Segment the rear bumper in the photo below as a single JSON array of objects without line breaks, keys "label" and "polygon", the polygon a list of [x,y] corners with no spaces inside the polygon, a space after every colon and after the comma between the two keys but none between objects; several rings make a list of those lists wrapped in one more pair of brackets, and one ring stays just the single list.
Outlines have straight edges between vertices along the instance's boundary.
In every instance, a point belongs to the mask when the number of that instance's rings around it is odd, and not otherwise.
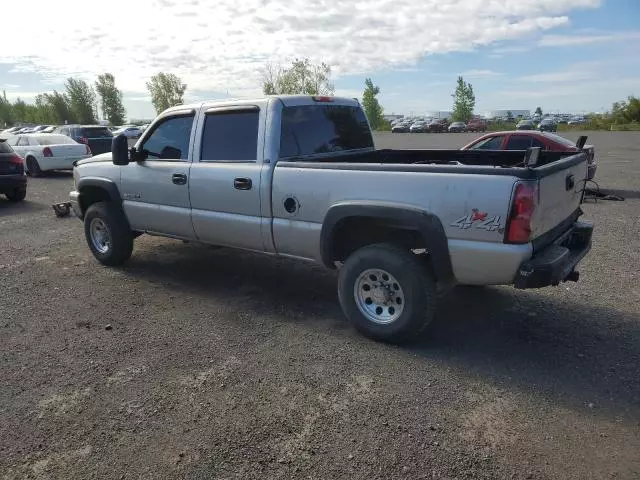
[{"label": "rear bumper", "polygon": [[0,193],[11,192],[17,188],[26,188],[27,184],[27,177],[23,174],[17,174],[15,175],[0,175]]},{"label": "rear bumper", "polygon": [[577,281],[579,275],[575,268],[591,249],[591,241],[593,229],[593,224],[586,222],[575,222],[569,231],[561,236],[559,241],[551,244],[535,254],[532,258],[523,262],[517,272],[514,284],[515,288],[524,289],[545,287],[552,285],[557,285],[561,282],[569,280]]}]

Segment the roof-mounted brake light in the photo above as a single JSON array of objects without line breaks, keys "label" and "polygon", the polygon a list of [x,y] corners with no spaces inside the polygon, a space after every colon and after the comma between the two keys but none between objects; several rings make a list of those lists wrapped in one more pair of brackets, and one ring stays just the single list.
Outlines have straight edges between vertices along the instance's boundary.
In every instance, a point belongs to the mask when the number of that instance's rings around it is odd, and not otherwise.
[{"label": "roof-mounted brake light", "polygon": [[332,102],[334,101],[333,97],[327,96],[312,96],[312,100],[313,100],[316,102]]}]

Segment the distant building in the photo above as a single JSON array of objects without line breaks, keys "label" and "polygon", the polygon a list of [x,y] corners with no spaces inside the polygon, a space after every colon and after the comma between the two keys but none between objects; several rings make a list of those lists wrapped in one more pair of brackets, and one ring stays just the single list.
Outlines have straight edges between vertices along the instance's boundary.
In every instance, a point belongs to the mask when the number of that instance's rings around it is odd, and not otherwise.
[{"label": "distant building", "polygon": [[509,117],[509,113],[511,113],[512,118],[516,119],[517,118],[530,118],[530,110],[510,109],[504,110],[496,110],[488,112],[487,111],[486,118],[493,118],[506,120]]},{"label": "distant building", "polygon": [[428,111],[430,112],[426,112],[425,116],[437,119],[442,119],[449,120],[452,116],[452,112],[450,111]]}]

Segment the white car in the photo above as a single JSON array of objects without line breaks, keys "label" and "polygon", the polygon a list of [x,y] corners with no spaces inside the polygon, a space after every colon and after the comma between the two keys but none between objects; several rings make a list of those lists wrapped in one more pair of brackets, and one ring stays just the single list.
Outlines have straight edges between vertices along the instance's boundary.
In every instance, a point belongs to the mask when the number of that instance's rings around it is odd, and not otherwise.
[{"label": "white car", "polygon": [[73,170],[73,161],[89,158],[93,155],[88,145],[78,143],[69,137],[58,134],[29,134],[27,135],[16,135],[9,138],[7,142],[17,154],[25,159],[25,170],[34,177],[39,176],[43,171],[60,170]]},{"label": "white car", "polygon": [[139,127],[135,126],[129,126],[127,127],[123,127],[120,129],[113,132],[114,137],[115,136],[123,134],[128,138],[138,138],[142,135],[142,131]]}]

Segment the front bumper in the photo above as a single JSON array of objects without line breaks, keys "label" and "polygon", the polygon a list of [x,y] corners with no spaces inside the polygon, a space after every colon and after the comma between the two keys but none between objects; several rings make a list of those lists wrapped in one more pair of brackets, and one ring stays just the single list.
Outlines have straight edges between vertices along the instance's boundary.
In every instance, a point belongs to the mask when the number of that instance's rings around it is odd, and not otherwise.
[{"label": "front bumper", "polygon": [[82,210],[80,204],[80,193],[76,191],[71,191],[69,194],[69,200],[71,204],[72,209],[74,213],[79,219],[83,219],[83,215]]},{"label": "front bumper", "polygon": [[539,252],[535,253],[532,258],[523,262],[518,270],[514,284],[515,288],[523,289],[538,288],[555,285],[568,280],[577,281],[579,276],[575,268],[591,249],[593,227],[591,223],[578,221],[555,242],[549,245]]},{"label": "front bumper", "polygon": [[27,177],[23,174],[10,175],[0,175],[0,193],[11,192],[18,188],[26,188],[27,184]]}]

